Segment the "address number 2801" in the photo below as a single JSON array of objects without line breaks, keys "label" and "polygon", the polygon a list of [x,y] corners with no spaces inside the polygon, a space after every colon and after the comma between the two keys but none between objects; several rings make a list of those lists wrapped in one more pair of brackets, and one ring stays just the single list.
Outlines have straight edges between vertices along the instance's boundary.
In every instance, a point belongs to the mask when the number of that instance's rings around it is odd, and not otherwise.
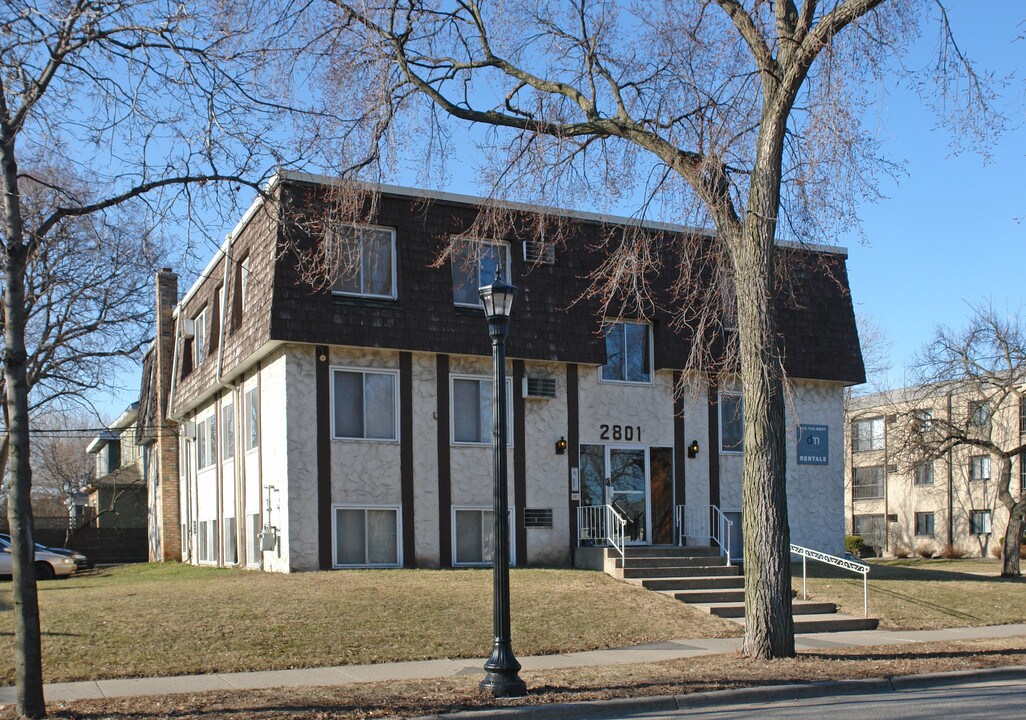
[{"label": "address number 2801", "polygon": [[600,424],[600,439],[607,440],[633,442],[642,442],[642,426]]}]

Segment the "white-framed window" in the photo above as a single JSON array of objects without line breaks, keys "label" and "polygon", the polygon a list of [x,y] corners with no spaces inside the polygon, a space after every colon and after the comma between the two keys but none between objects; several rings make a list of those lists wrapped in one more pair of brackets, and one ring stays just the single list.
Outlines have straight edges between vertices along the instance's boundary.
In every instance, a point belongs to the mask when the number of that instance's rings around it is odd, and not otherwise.
[{"label": "white-framed window", "polygon": [[852,436],[853,452],[860,452],[884,449],[885,430],[884,417],[878,417],[853,421],[853,431]]},{"label": "white-framed window", "polygon": [[854,469],[853,486],[853,500],[875,499],[884,498],[884,477],[885,469],[883,465],[879,466],[858,467]]},{"label": "white-framed window", "polygon": [[244,393],[245,431],[245,450],[248,452],[257,448],[259,443],[259,399],[257,387],[253,387]]},{"label": "white-framed window", "polygon": [[395,231],[391,228],[363,225],[348,225],[336,230],[329,242],[335,243],[332,250],[336,255],[340,275],[332,287],[333,292],[344,295],[389,299],[396,299],[396,268]]},{"label": "white-framed window", "polygon": [[238,563],[236,528],[236,521],[234,517],[229,517],[224,519],[223,546],[223,561],[225,565],[234,565]]},{"label": "white-framed window", "polygon": [[650,384],[652,380],[651,325],[646,323],[627,321],[609,322],[604,328],[605,336],[606,362],[600,369],[600,379],[605,382],[616,382]]},{"label": "white-framed window", "polygon": [[743,451],[743,429],[744,407],[742,394],[737,392],[722,392],[719,396],[720,452],[731,453]]},{"label": "white-framed window", "polygon": [[493,283],[498,267],[502,268],[501,279],[506,282],[510,282],[509,249],[507,243],[463,239],[459,241],[451,256],[453,291],[454,304],[460,306],[481,307],[479,288]]},{"label": "white-framed window", "polygon": [[981,535],[992,533],[991,524],[991,510],[972,510],[970,514],[970,535]]},{"label": "white-framed window", "polygon": [[215,564],[217,561],[217,519],[210,519],[208,520],[200,520],[197,524],[197,559],[199,563],[206,564]]},{"label": "white-framed window", "polygon": [[221,444],[222,460],[227,461],[233,460],[235,451],[234,401],[230,401],[221,407],[221,424],[222,442]]},{"label": "white-framed window", "polygon": [[351,368],[332,368],[332,436],[337,439],[397,440],[398,396],[397,392],[398,374],[393,371],[382,371]]},{"label": "white-framed window", "polygon": [[197,422],[197,439],[196,443],[197,467],[199,471],[212,467],[216,462],[216,415],[212,413]]},{"label": "white-framed window", "polygon": [[205,358],[207,353],[207,309],[205,306],[193,319],[194,323],[193,354],[194,367],[199,367]]},{"label": "white-framed window", "polygon": [[931,512],[915,512],[915,536],[933,536],[935,533],[935,513]]},{"label": "white-framed window", "polygon": [[[494,515],[491,507],[481,506],[452,506],[452,562],[454,566],[491,566],[493,562]],[[515,565],[515,551],[513,539],[513,511],[510,507],[510,519],[507,526],[509,530],[509,543],[510,565]]]},{"label": "white-framed window", "polygon": [[261,545],[260,534],[262,529],[261,514],[258,512],[247,514],[247,563],[250,567],[259,565],[261,557]]},{"label": "white-framed window", "polygon": [[934,471],[932,462],[924,462],[916,465],[914,469],[914,483],[918,486],[932,486],[934,483]]},{"label": "white-framed window", "polygon": [[[453,444],[491,444],[493,419],[492,414],[492,399],[493,379],[479,376],[467,376],[453,375],[450,379],[451,415],[451,435]],[[513,423],[513,392],[511,378],[506,378],[507,408],[507,445],[512,447]]]},{"label": "white-framed window", "polygon": [[398,567],[401,563],[400,548],[399,505],[366,506],[346,505],[333,505],[334,567]]},{"label": "white-framed window", "polygon": [[989,480],[991,476],[991,460],[989,455],[975,455],[970,457],[970,481],[982,481]]}]

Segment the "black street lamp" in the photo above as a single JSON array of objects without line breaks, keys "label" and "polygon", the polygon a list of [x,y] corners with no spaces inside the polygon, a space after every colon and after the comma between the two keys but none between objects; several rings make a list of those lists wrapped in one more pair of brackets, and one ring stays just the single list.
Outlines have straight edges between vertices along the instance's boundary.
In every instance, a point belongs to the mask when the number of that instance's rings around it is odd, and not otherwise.
[{"label": "black street lamp", "polygon": [[506,442],[507,434],[506,420],[505,343],[513,301],[518,289],[500,278],[501,267],[492,283],[479,289],[492,342],[494,387],[492,408],[493,480],[493,605],[494,639],[492,652],[484,667],[487,674],[480,684],[481,689],[490,691],[493,697],[521,697],[527,694],[526,684],[518,675],[521,666],[513,653],[510,634],[509,566],[509,545]]}]

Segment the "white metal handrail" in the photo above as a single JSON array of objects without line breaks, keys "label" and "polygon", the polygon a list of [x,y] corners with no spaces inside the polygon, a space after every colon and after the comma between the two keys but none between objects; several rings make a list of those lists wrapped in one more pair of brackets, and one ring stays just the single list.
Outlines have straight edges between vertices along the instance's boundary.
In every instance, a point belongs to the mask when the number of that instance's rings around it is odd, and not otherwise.
[{"label": "white metal handrail", "polygon": [[868,582],[867,578],[871,568],[866,564],[831,555],[797,545],[790,544],[790,552],[801,556],[803,565],[803,599],[807,599],[807,559],[815,560],[830,565],[861,574],[863,578],[864,590],[864,616],[868,617]]},{"label": "white metal handrail", "polygon": [[587,541],[607,543],[619,553],[621,558],[625,558],[625,538],[627,521],[612,505],[582,506],[578,507],[578,546]]},{"label": "white metal handrail", "polygon": [[703,542],[709,541],[719,546],[721,553],[726,556],[726,562],[729,567],[732,563],[731,540],[733,522],[725,517],[724,513],[716,505],[704,506],[697,506],[677,505],[676,510],[677,534],[677,545],[683,545],[686,538],[694,538]]}]

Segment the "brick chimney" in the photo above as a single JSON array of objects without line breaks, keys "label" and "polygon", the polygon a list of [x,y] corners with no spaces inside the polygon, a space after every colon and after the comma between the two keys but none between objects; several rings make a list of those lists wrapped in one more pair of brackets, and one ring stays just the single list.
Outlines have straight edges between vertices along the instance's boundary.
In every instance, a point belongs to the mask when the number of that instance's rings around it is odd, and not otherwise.
[{"label": "brick chimney", "polygon": [[151,537],[157,541],[151,544],[151,561],[181,561],[181,529],[179,487],[179,456],[177,423],[167,418],[175,346],[173,310],[178,301],[178,275],[169,268],[161,268],[156,275],[156,336],[154,350],[154,378],[156,402],[156,438],[153,461],[156,465],[157,483],[155,490],[155,512],[151,514]]}]

